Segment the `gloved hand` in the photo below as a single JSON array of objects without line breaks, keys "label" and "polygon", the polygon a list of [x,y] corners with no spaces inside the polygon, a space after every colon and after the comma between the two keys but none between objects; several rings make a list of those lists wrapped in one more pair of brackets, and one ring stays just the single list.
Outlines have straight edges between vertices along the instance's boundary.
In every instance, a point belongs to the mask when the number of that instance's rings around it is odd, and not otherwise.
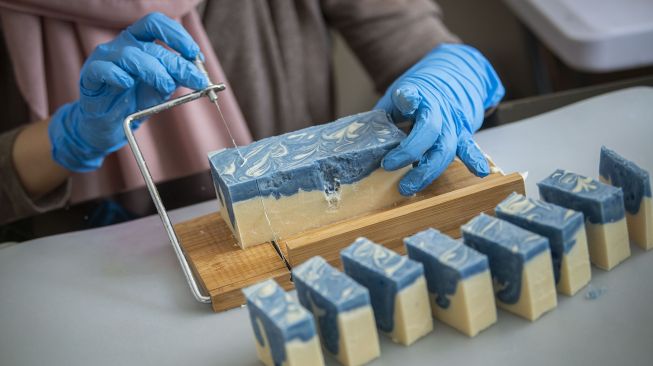
[{"label": "gloved hand", "polygon": [[[79,100],[60,107],[51,118],[48,131],[52,146],[52,155],[54,160],[71,171],[84,172],[99,168],[105,156],[119,149],[127,143],[121,123],[127,115],[162,102],[170,97],[177,87],[184,86],[194,89],[207,87],[207,80],[191,61],[200,53],[199,47],[180,24],[160,13],[151,13],[130,26],[112,41],[98,46],[83,65],[80,77],[80,95]],[[154,42],[157,39],[179,53],[175,53]]]},{"label": "gloved hand", "polygon": [[396,122],[403,119],[410,119],[414,121],[414,125],[409,135],[394,149],[385,155],[382,165],[385,170],[396,170],[414,162],[419,162],[400,181],[399,190],[402,195],[412,195],[426,187],[445,170],[457,155],[471,172],[479,176],[489,175],[489,165],[484,156],[472,138],[472,134],[479,129],[483,121],[485,110],[497,104],[504,95],[504,89],[495,71],[486,59],[475,49],[469,46],[454,44],[444,44],[434,49],[395,81],[376,105],[374,109],[383,109],[390,114]]}]

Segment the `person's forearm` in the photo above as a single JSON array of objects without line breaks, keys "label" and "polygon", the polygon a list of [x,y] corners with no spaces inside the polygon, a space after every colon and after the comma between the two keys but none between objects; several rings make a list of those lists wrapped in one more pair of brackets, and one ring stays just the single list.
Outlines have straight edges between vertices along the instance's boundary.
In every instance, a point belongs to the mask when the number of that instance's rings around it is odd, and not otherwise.
[{"label": "person's forearm", "polygon": [[12,151],[12,157],[14,168],[25,190],[32,198],[36,199],[50,192],[66,181],[66,180],[72,173],[54,161],[51,154],[51,144],[48,134],[48,129],[49,119],[31,124],[24,128],[16,138]]},{"label": "person's forearm", "polygon": [[320,2],[328,23],[341,33],[372,78],[378,91],[382,93],[399,76],[417,62],[436,46],[443,43],[456,43],[460,40],[449,31],[443,22],[440,9],[433,0],[398,0],[394,1],[374,0],[326,0]]}]

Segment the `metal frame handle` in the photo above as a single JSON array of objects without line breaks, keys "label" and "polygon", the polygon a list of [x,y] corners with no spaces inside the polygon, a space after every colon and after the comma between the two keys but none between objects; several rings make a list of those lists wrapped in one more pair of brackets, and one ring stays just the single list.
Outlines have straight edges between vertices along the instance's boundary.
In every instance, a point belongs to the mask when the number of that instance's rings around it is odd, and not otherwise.
[{"label": "metal frame handle", "polygon": [[227,89],[223,83],[211,85],[204,89],[176,98],[132,114],[128,116],[124,119],[123,126],[127,140],[147,187],[168,236],[192,293],[197,301],[203,303],[211,303],[211,296],[204,295],[201,291],[194,276],[179,242],[178,238],[160,196],[134,135],[132,129],[132,125],[135,120],[141,119],[161,112],[179,105],[187,103],[206,96],[210,99],[215,96],[215,92],[219,92]]}]

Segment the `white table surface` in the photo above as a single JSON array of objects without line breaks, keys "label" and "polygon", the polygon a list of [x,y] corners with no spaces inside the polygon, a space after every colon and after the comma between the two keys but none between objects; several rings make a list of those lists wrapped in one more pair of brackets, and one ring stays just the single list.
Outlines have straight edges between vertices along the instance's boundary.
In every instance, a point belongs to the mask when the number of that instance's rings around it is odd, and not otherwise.
[{"label": "white table surface", "polygon": [[592,72],[608,72],[636,68],[653,64],[653,1],[649,0],[503,0],[517,17],[547,45],[553,52],[570,66],[578,70]]},{"label": "white table surface", "polygon": [[[153,216],[115,226],[43,238],[0,249],[0,365],[257,365],[253,337],[246,310],[241,308],[218,314],[193,300],[158,217]],[[535,365],[567,364],[582,365],[653,365],[653,252],[645,253],[633,246],[633,256],[610,272],[593,269],[592,286],[608,290],[596,300],[585,299],[586,289],[573,298],[559,297],[558,308],[533,324],[500,310],[498,323],[471,340],[437,321],[435,331],[409,348],[394,345],[382,336],[382,357],[371,365],[423,364],[436,365],[474,365],[478,364]],[[529,195],[536,195],[535,183],[559,166],[592,176],[597,175],[600,144],[606,144],[653,172],[653,88],[634,88],[599,97],[517,123],[479,133],[477,140],[505,171],[529,171],[527,186]],[[215,202],[207,202],[172,212],[173,221],[188,219],[215,210]]]}]

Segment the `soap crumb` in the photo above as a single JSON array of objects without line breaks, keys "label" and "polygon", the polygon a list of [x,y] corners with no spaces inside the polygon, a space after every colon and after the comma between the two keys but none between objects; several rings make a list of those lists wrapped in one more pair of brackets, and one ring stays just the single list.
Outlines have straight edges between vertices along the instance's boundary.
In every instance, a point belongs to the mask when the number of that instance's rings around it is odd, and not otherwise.
[{"label": "soap crumb", "polygon": [[334,211],[338,209],[340,205],[341,196],[340,189],[341,187],[339,179],[335,178],[332,184],[324,184],[324,188],[323,192],[327,205],[327,210]]},{"label": "soap crumb", "polygon": [[586,292],[584,297],[588,300],[595,300],[602,296],[608,290],[606,286],[596,287],[591,284],[589,284]]}]

